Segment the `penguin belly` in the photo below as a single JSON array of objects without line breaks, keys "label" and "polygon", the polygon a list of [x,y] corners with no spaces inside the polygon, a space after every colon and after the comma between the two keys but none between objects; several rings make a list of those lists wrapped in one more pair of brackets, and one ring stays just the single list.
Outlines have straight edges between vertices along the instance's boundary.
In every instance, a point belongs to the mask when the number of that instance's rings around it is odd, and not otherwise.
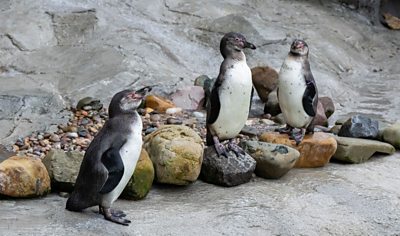
[{"label": "penguin belly", "polygon": [[279,104],[285,120],[287,124],[293,127],[300,128],[304,128],[308,126],[313,119],[304,110],[302,101],[303,97],[306,87],[305,78],[303,74],[303,70],[301,62],[294,60],[286,59],[281,68],[279,75],[279,87],[278,96]]},{"label": "penguin belly", "polygon": [[124,172],[122,177],[120,181],[116,187],[110,192],[102,196],[102,206],[106,207],[110,207],[111,205],[120,195],[129,181],[133,174],[141,152],[142,146],[142,124],[141,119],[137,113],[135,122],[130,125],[131,132],[127,138],[126,142],[121,148],[119,152],[124,166]]},{"label": "penguin belly", "polygon": [[222,140],[230,139],[236,137],[244,126],[249,114],[250,100],[252,85],[251,73],[250,69],[245,61],[235,62],[225,73],[225,79],[218,91],[220,103],[220,108],[218,116],[216,120],[211,126],[217,137]]}]

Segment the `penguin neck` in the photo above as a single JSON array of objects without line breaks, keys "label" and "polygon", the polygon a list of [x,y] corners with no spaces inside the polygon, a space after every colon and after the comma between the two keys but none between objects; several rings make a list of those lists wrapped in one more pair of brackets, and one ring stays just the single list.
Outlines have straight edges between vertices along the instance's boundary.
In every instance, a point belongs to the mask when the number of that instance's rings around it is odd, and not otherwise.
[{"label": "penguin neck", "polygon": [[137,112],[136,110],[132,110],[126,111],[128,110],[123,110],[118,107],[119,108],[113,108],[115,109],[110,108],[109,111],[109,118],[111,118],[122,115],[131,116],[133,116],[138,113]]},{"label": "penguin neck", "polygon": [[232,52],[225,57],[225,58],[229,58],[235,61],[246,61],[246,57],[244,53],[242,52],[244,51],[234,51]]}]

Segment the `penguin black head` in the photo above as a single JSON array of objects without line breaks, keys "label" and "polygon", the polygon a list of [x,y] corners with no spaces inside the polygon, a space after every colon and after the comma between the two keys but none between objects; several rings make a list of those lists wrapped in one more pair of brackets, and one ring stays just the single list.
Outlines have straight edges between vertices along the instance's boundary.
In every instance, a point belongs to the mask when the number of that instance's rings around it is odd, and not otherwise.
[{"label": "penguin black head", "polygon": [[240,52],[245,48],[247,48],[256,49],[255,45],[249,42],[247,42],[246,38],[241,34],[239,33],[232,32],[225,34],[221,40],[220,45],[220,52],[225,59],[227,55],[232,53],[236,51]]},{"label": "penguin black head", "polygon": [[147,92],[151,91],[151,87],[148,86],[143,88],[136,91],[135,91],[131,89],[127,89],[119,92],[114,95],[110,103],[109,108],[109,116],[110,118],[115,116],[119,114],[126,114],[135,112],[137,108],[141,105],[143,99]]},{"label": "penguin black head", "polygon": [[309,49],[307,43],[304,41],[299,39],[295,39],[291,45],[290,50],[291,54],[301,56],[307,56],[309,51]]}]

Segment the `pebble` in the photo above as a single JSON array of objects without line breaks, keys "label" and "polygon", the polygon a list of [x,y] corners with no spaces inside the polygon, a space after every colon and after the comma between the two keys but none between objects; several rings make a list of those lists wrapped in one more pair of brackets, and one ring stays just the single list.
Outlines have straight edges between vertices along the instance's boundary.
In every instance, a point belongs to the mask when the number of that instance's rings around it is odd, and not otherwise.
[{"label": "pebble", "polygon": [[88,111],[92,110],[92,106],[86,105],[88,106],[84,106],[83,109],[84,111]]},{"label": "pebble", "polygon": [[50,141],[55,142],[60,142],[60,138],[59,135],[55,134],[52,134],[49,138]]},{"label": "pebble", "polygon": [[86,125],[90,123],[91,122],[90,119],[86,118],[84,118],[80,121],[80,125]]},{"label": "pebble", "polygon": [[78,133],[74,132],[70,132],[66,133],[66,136],[69,138],[77,138],[78,137]]},{"label": "pebble", "polygon": [[266,125],[275,125],[275,122],[271,120],[267,119],[261,119],[261,123],[265,124]]},{"label": "pebble", "polygon": [[158,114],[152,114],[154,115],[150,115],[150,120],[153,122],[159,121],[161,118],[162,117]]},{"label": "pebble", "polygon": [[172,108],[168,108],[165,113],[168,114],[174,114],[182,112],[183,109],[178,107],[174,107]]},{"label": "pebble", "polygon": [[145,130],[145,135],[147,135],[157,130],[157,128],[155,127],[150,127]]},{"label": "pebble", "polygon": [[205,116],[206,115],[202,112],[200,112],[196,111],[192,113],[194,117],[199,118],[204,118]]},{"label": "pebble", "polygon": [[168,117],[170,118],[167,118],[167,124],[171,124],[178,125],[183,123],[182,120],[172,117]]}]

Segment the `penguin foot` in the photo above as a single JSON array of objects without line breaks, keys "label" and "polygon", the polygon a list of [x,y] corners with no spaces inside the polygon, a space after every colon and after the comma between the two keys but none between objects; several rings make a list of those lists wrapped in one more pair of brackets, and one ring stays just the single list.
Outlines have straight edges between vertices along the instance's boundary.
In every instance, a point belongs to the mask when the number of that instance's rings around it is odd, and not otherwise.
[{"label": "penguin foot", "polygon": [[[121,210],[110,209],[112,217],[113,216],[119,218],[125,217],[127,215]],[[104,210],[102,206],[99,206],[99,214],[105,215],[104,214]]]},{"label": "penguin foot", "polygon": [[304,134],[303,129],[301,131],[296,133],[294,132],[291,133],[290,138],[291,139],[295,141],[297,146],[298,145],[299,145],[303,139],[304,138]]},{"label": "penguin foot", "polygon": [[241,155],[245,155],[245,153],[242,148],[237,145],[233,140],[230,140],[228,144],[228,149],[234,152],[237,157]]},{"label": "penguin foot", "polygon": [[[125,216],[126,216],[121,210],[122,214],[120,215],[125,215],[119,217],[115,215],[112,214],[113,210],[109,208],[102,208],[103,214],[105,219],[112,222],[123,225],[128,226],[131,221],[127,219],[121,218]],[[115,211],[113,212],[117,212],[119,211]]]},{"label": "penguin foot", "polygon": [[291,133],[293,129],[291,126],[287,125],[286,126],[286,127],[279,128],[275,129],[275,131],[280,133],[283,134],[291,134]]},{"label": "penguin foot", "polygon": [[226,157],[227,159],[228,157],[227,151],[225,147],[221,142],[220,144],[220,142],[218,138],[219,137],[214,136],[213,138],[214,142],[214,147],[218,156],[222,156],[221,155]]}]

